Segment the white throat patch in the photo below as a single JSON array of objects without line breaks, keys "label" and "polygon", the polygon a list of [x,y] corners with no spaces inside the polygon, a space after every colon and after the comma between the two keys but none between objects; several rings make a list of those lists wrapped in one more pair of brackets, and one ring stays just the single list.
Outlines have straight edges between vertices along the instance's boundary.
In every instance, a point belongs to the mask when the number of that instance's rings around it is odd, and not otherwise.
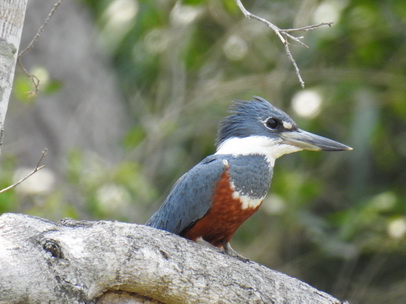
[{"label": "white throat patch", "polygon": [[282,139],[271,139],[267,137],[263,136],[252,136],[248,137],[240,138],[235,137],[225,140],[218,148],[215,154],[227,154],[235,156],[244,155],[261,155],[265,156],[268,162],[274,167],[275,160],[281,156],[287,154],[302,150],[302,149],[295,146],[290,145],[282,143]]}]

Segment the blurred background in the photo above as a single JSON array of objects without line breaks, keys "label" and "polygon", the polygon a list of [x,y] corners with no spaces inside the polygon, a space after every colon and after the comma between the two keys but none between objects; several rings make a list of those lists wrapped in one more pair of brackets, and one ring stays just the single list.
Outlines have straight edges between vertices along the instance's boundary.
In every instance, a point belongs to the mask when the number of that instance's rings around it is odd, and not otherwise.
[{"label": "blurred background", "polygon": [[[323,22],[334,22],[334,26],[303,33],[308,49],[292,41],[291,48],[307,86],[302,89],[280,41],[268,27],[254,20],[246,20],[233,0],[146,1],[138,0],[79,0],[63,2],[36,45],[21,59],[26,68],[41,79],[40,93],[33,99],[26,93],[32,89],[31,81],[17,68],[13,94],[6,120],[6,136],[0,161],[0,188],[7,187],[34,168],[44,148],[48,148],[45,168],[16,188],[0,195],[0,212],[18,212],[40,216],[56,221],[64,217],[95,220],[104,219],[143,223],[157,210],[176,180],[207,155],[213,153],[217,125],[233,99],[249,99],[254,95],[262,96],[290,114],[303,129],[340,141],[353,147],[353,152],[331,153],[302,152],[286,156],[277,161],[270,194],[260,210],[237,231],[232,243],[237,251],[253,260],[297,278],[350,303],[406,303],[406,36],[406,6],[403,0],[382,1],[306,0],[245,1],[246,8],[285,29]],[[53,6],[52,1],[30,0],[21,45],[21,51],[34,36]]]}]

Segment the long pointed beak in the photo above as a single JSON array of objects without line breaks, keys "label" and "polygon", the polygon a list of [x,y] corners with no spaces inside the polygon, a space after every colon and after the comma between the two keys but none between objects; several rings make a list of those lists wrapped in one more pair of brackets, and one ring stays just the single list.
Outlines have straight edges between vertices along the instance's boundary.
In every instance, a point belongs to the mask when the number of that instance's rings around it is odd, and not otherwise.
[{"label": "long pointed beak", "polygon": [[299,148],[304,150],[317,151],[323,150],[324,151],[337,151],[354,150],[348,146],[338,142],[315,134],[300,129],[293,131],[286,131],[280,134],[281,138],[283,139],[283,143],[298,147]]}]

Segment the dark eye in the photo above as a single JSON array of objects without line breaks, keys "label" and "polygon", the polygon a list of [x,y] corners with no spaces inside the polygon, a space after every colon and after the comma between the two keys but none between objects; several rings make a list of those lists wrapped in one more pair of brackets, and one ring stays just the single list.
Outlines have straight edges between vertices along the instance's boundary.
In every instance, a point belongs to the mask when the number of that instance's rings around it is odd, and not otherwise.
[{"label": "dark eye", "polygon": [[280,123],[280,121],[276,119],[272,118],[268,118],[265,123],[267,127],[271,129],[275,129],[279,127]]}]

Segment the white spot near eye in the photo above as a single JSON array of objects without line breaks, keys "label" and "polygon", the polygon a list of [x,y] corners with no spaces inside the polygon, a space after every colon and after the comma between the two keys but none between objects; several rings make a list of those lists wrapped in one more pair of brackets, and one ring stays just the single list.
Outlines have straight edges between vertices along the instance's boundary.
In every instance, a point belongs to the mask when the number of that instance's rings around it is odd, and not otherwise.
[{"label": "white spot near eye", "polygon": [[285,129],[290,130],[292,129],[293,125],[291,123],[284,121],[282,122]]}]

